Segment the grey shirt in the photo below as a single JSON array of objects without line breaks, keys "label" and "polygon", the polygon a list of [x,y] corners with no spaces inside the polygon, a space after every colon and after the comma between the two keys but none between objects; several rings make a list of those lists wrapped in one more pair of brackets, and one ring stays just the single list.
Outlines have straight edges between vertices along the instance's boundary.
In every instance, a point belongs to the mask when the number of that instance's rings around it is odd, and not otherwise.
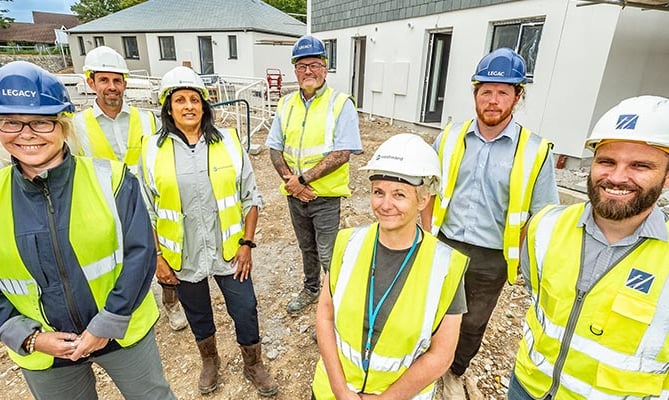
[{"label": "grey shirt", "polygon": [[[173,139],[175,156],[177,180],[184,218],[184,238],[182,258],[182,269],[175,272],[178,279],[193,283],[198,282],[212,275],[229,275],[235,272],[230,262],[224,260],[222,254],[222,236],[216,201],[208,174],[208,147],[202,136],[193,148],[171,133],[168,136]],[[262,198],[257,188],[255,176],[247,153],[243,150],[243,162],[240,197],[242,205],[243,215],[242,222],[252,206],[262,207]],[[143,195],[155,230],[157,215],[153,201],[154,194],[141,178]],[[231,139],[226,136],[223,142],[232,146]],[[142,167],[138,171],[142,175]]]},{"label": "grey shirt", "polygon": [[[625,255],[644,238],[655,239],[668,242],[668,235],[664,214],[658,207],[654,207],[651,213],[637,229],[630,235],[611,245],[595,222],[591,205],[588,201],[576,227],[584,227],[583,260],[577,286],[578,290],[588,292],[598,281],[603,276]],[[527,289],[531,291],[529,275],[529,257],[527,249],[527,241],[522,245],[521,258],[521,270],[524,277]]]}]

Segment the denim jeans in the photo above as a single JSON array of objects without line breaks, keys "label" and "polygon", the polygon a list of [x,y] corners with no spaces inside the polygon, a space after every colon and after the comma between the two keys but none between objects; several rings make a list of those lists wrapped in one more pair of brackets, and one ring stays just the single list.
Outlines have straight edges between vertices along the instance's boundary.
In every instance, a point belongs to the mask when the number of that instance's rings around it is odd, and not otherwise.
[{"label": "denim jeans", "polygon": [[[239,278],[233,280],[233,275],[214,275],[213,277],[223,294],[227,310],[234,322],[237,342],[241,345],[246,346],[255,344],[259,342],[259,332],[257,312],[257,302],[252,282],[250,277],[241,283]],[[198,342],[211,336],[216,333],[208,279],[204,279],[199,282],[193,283],[183,281],[176,286],[178,295],[193,334]]]},{"label": "denim jeans", "polygon": [[92,368],[92,363],[96,363],[103,368],[118,388],[125,399],[138,400],[159,400],[176,399],[165,378],[157,345],[156,345],[154,329],[151,329],[147,335],[133,346],[118,349],[102,355],[90,357],[86,362],[70,366],[51,368],[39,371],[34,371],[22,369],[23,374],[34,398],[38,400],[46,399],[51,400],[89,400],[98,399],[95,373]]},{"label": "denim jeans", "polygon": [[302,255],[304,278],[304,288],[314,293],[320,290],[320,275],[321,269],[325,271],[329,269],[330,262],[337,233],[339,229],[340,215],[340,197],[320,197],[310,202],[303,202],[291,196],[287,196],[292,223]]},{"label": "denim jeans", "polygon": [[490,249],[448,239],[439,231],[439,239],[445,243],[468,256],[470,261],[464,277],[466,297],[468,312],[463,315],[459,339],[451,369],[453,373],[459,376],[465,372],[471,360],[479,350],[488,322],[507,279],[507,267],[502,250]]},{"label": "denim jeans", "polygon": [[[508,400],[536,400],[535,398],[529,395],[518,381],[513,370],[510,377],[510,381],[507,396]],[[552,398],[549,396],[544,399],[549,400]]]}]

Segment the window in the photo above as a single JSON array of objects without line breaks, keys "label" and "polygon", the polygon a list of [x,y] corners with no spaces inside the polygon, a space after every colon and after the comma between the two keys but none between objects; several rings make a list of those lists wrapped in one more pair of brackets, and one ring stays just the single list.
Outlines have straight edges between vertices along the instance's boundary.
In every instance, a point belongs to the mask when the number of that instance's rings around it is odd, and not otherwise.
[{"label": "window", "polygon": [[85,46],[84,39],[82,36],[78,36],[78,42],[81,56],[85,56],[86,55],[86,51]]},{"label": "window", "polygon": [[324,40],[326,55],[328,59],[328,70],[333,72],[336,71],[337,61],[337,43],[336,39],[331,40]]},{"label": "window", "polygon": [[133,37],[127,37],[122,37],[124,47],[125,57],[127,59],[139,59],[139,54],[137,41],[136,37],[132,36]]},{"label": "window", "polygon": [[172,36],[158,36],[159,43],[160,53],[161,60],[176,60],[176,55],[174,37]]},{"label": "window", "polygon": [[105,46],[103,45],[105,45],[104,38],[105,37],[99,36],[94,36],[95,47]]},{"label": "window", "polygon": [[513,49],[521,55],[526,60],[526,75],[530,83],[534,75],[534,71],[544,22],[544,20],[532,20],[513,23],[506,23],[494,25],[491,51],[501,47],[507,47]]},{"label": "window", "polygon": [[229,53],[229,59],[236,59],[238,58],[237,45],[237,37],[234,35],[229,35],[228,37]]}]

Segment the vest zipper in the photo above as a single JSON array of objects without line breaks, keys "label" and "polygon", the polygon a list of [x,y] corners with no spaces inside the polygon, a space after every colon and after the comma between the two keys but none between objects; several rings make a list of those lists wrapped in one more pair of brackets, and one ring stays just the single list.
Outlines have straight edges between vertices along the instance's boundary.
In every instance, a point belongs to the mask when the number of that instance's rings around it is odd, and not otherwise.
[{"label": "vest zipper", "polygon": [[57,265],[62,284],[69,313],[79,333],[84,331],[85,327],[81,321],[77,312],[73,295],[65,265],[60,248],[58,244],[55,217],[55,210],[52,201],[50,190],[46,181],[37,176],[34,180],[38,185],[47,203],[48,213],[48,222],[51,241],[53,246]]},{"label": "vest zipper", "polygon": [[300,137],[296,166],[297,170],[296,174],[301,176],[303,172],[301,167],[302,149],[303,151],[302,143],[303,145],[303,140],[305,133],[305,127],[308,115],[309,109],[309,107],[305,107],[305,113],[304,118],[301,125],[302,125],[302,129]]},{"label": "vest zipper", "polygon": [[556,392],[560,384],[561,372],[565,362],[567,354],[570,349],[570,345],[583,304],[583,300],[587,293],[587,292],[578,289],[577,295],[565,328],[564,336],[556,362],[553,369],[553,379],[552,384],[547,393],[551,398],[555,398]]}]

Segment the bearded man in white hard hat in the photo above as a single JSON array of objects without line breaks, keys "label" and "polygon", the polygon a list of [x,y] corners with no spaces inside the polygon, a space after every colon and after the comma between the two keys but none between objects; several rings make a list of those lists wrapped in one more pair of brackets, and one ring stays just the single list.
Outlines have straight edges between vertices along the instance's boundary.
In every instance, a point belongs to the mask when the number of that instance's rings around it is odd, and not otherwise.
[{"label": "bearded man in white hard hat", "polygon": [[[141,154],[141,137],[154,135],[157,128],[156,118],[151,111],[138,109],[124,101],[124,95],[127,84],[126,78],[129,72],[126,62],[120,54],[110,47],[100,46],[90,51],[86,56],[83,69],[86,76],[87,84],[97,93],[93,106],[75,114],[74,119],[75,131],[80,148],[78,153],[85,156],[122,161],[127,164],[130,171],[136,174],[138,162]],[[187,327],[187,321],[178,299],[175,288],[163,286],[162,299],[171,329],[177,331]]]},{"label": "bearded man in white hard hat", "polygon": [[533,300],[526,317],[524,333],[509,386],[508,399],[611,399],[634,398],[655,399],[666,398],[669,388],[669,230],[667,218],[656,204],[663,188],[669,187],[669,99],[653,96],[642,96],[625,100],[606,113],[595,126],[585,146],[595,152],[588,180],[588,202],[569,206],[547,207],[531,219],[521,257],[521,268]]}]

